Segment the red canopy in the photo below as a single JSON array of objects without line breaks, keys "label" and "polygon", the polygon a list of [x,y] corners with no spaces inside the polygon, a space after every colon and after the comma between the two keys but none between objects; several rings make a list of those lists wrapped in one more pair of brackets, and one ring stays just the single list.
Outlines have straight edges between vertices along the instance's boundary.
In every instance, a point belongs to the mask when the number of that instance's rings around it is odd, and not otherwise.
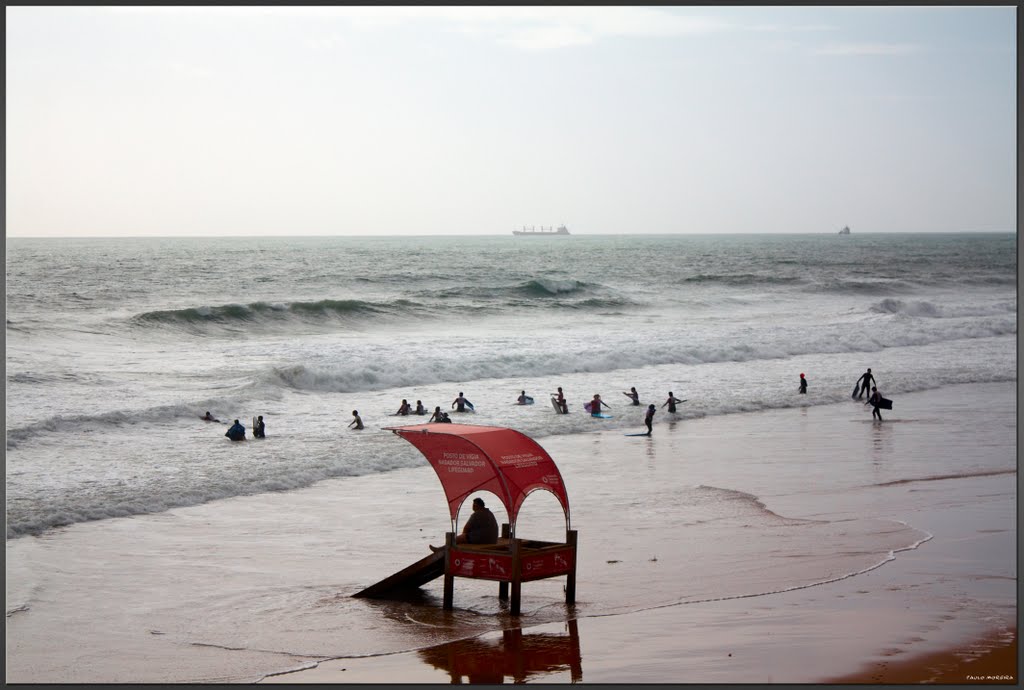
[{"label": "red canopy", "polygon": [[568,530],[569,520],[569,507],[567,495],[560,473],[551,457],[533,440],[520,432],[509,428],[445,423],[435,423],[387,428],[416,446],[432,466],[442,483],[449,505],[451,519],[455,521],[460,506],[471,493],[483,490],[490,491],[499,497],[506,509],[513,535],[517,514],[527,495],[536,490],[545,490],[554,494],[564,510]]}]

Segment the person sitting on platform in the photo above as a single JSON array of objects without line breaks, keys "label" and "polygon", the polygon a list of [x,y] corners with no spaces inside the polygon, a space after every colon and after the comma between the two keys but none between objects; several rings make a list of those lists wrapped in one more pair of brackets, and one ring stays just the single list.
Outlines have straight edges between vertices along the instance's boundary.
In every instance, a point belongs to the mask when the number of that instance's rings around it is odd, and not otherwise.
[{"label": "person sitting on platform", "polygon": [[[496,519],[492,512],[486,508],[482,498],[478,497],[472,501],[473,513],[465,524],[462,533],[456,536],[455,544],[492,544],[497,543],[499,530]],[[436,552],[442,550],[442,547],[436,547],[431,545],[430,549]]]}]

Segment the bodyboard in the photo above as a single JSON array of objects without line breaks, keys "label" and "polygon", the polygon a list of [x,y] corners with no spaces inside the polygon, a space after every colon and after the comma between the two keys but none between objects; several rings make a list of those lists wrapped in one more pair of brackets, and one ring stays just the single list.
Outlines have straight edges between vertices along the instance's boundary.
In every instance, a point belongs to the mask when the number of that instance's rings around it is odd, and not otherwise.
[{"label": "bodyboard", "polygon": [[587,401],[589,402],[584,403],[584,407],[585,411],[590,412],[592,407],[592,406],[591,402]]},{"label": "bodyboard", "polygon": [[628,437],[633,437],[648,436],[649,434],[645,432],[641,433],[623,434]]},{"label": "bodyboard", "polygon": [[856,398],[859,392],[860,389],[859,384],[855,384],[851,397]]},{"label": "bodyboard", "polygon": [[564,414],[564,413],[559,404],[557,397],[551,396],[551,402],[552,406],[556,412],[556,413],[560,414]]},{"label": "bodyboard", "polygon": [[592,417],[607,419],[613,418],[613,415],[610,415],[602,413],[597,413],[599,414],[591,414]]},{"label": "bodyboard", "polygon": [[891,410],[893,405],[892,401],[888,399],[881,398],[879,402],[878,407],[881,409]]}]

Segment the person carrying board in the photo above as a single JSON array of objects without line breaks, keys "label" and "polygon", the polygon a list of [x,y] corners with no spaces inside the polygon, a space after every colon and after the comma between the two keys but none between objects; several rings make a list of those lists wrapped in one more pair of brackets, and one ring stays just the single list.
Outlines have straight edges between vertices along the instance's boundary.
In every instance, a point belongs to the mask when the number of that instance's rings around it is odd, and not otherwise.
[{"label": "person carrying board", "polygon": [[882,395],[877,389],[877,387],[873,387],[871,395],[865,403],[865,405],[869,404],[873,405],[872,415],[873,419],[877,417],[878,421],[883,421],[882,417],[880,413],[880,408],[882,404]]},{"label": "person carrying board", "polygon": [[[853,397],[859,399],[869,392],[869,388],[878,385],[872,374],[871,368],[867,368],[867,372],[859,378],[854,390]],[[858,386],[860,387],[858,392]]]},{"label": "person carrying board", "polygon": [[473,404],[464,397],[463,392],[460,391],[457,398],[453,401],[451,406],[455,409],[456,412],[466,412],[468,406],[469,410],[474,410]]}]

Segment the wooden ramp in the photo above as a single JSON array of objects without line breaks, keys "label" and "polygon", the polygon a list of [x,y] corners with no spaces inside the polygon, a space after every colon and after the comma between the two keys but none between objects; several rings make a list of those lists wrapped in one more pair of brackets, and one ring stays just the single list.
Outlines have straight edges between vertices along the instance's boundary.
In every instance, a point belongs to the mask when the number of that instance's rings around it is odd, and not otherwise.
[{"label": "wooden ramp", "polygon": [[385,598],[415,589],[435,579],[444,575],[445,570],[444,559],[445,555],[443,549],[427,556],[398,572],[363,590],[351,596],[356,597]]}]

